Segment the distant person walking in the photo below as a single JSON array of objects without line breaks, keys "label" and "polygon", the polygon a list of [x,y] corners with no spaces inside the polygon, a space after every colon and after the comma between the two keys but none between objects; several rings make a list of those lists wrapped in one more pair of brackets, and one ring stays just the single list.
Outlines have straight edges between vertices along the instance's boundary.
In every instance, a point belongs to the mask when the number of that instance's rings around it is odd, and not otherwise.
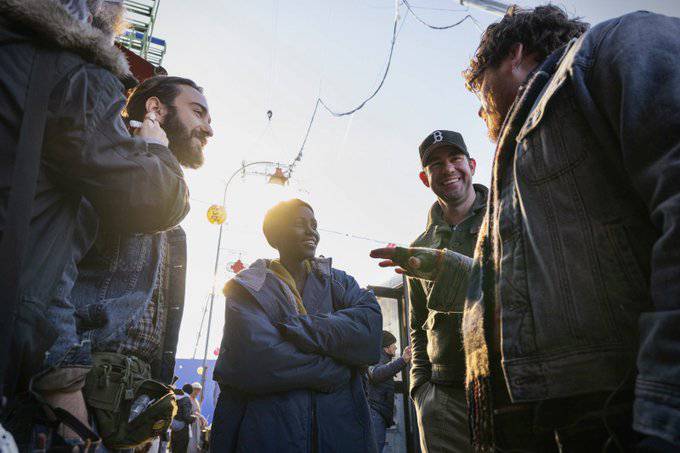
[{"label": "distant person walking", "polygon": [[191,437],[191,425],[195,422],[196,418],[193,412],[193,405],[191,401],[191,396],[193,389],[192,384],[185,384],[182,388],[182,394],[177,397],[178,411],[173,422],[173,428],[171,442],[171,449],[172,453],[187,453],[189,450],[189,445]]},{"label": "distant person walking", "polygon": [[201,405],[199,399],[201,393],[203,389],[201,384],[198,382],[191,383],[192,391],[188,396],[192,406],[192,413],[195,417],[193,422],[189,425],[190,437],[187,451],[190,453],[194,453],[202,451],[201,436],[202,430],[206,428],[208,424],[207,421],[201,412]]},{"label": "distant person walking", "polygon": [[393,360],[397,350],[396,339],[394,335],[388,331],[382,331],[382,348],[380,362],[368,368],[368,397],[370,412],[379,453],[383,451],[386,444],[386,429],[394,424],[394,396],[395,386],[394,377],[408,366],[411,360],[411,346],[406,347],[399,358]]}]

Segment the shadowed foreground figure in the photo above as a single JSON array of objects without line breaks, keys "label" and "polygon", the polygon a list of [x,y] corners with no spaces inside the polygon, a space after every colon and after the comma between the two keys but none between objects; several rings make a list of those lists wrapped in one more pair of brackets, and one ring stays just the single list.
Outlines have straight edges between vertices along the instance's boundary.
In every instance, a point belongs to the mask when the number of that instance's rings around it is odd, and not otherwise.
[{"label": "shadowed foreground figure", "polygon": [[[44,426],[44,412],[38,399],[69,412],[73,417],[59,417],[68,424],[86,425],[88,415],[82,393],[90,363],[66,357],[81,345],[69,296],[74,257],[84,250],[78,230],[80,206],[87,202],[106,226],[117,234],[153,234],[176,226],[188,212],[188,191],[178,160],[173,155],[161,124],[144,117],[133,138],[119,115],[125,104],[124,85],[119,81],[131,78],[125,56],[113,46],[114,34],[89,25],[92,15],[96,19],[102,11],[123,11],[122,0],[0,0],[0,251],[0,393],[8,399],[6,405],[0,403],[0,418],[24,451],[30,447],[33,426],[41,425],[49,448],[84,437],[94,441],[97,437],[82,425],[78,435],[62,423]],[[120,17],[113,15],[98,24]],[[32,381],[33,397],[27,390]]]},{"label": "shadowed foreground figure", "polygon": [[275,205],[266,215],[263,227],[267,240],[279,253],[279,260],[258,260],[231,280],[225,287],[226,305],[224,334],[214,376],[221,388],[212,426],[211,451],[215,453],[240,451],[257,452],[375,452],[376,448],[360,371],[362,367],[378,362],[380,356],[382,317],[375,296],[360,288],[351,276],[332,268],[330,259],[314,258],[319,236],[312,208],[302,201],[295,199]]}]

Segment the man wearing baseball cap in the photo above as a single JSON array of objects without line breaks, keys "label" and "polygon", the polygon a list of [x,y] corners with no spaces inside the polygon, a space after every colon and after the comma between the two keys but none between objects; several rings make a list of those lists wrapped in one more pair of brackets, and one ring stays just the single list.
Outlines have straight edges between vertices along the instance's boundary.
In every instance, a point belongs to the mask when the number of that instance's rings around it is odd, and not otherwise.
[{"label": "man wearing baseball cap", "polygon": [[[409,316],[412,344],[412,359],[410,392],[416,407],[422,452],[472,452],[469,436],[464,385],[465,379],[465,360],[460,335],[463,307],[463,300],[446,297],[449,288],[457,285],[446,272],[440,272],[432,281],[409,276],[408,287],[411,304]],[[420,178],[424,185],[432,191],[437,199],[430,209],[426,229],[413,243],[412,247],[447,249],[472,257],[478,233],[484,217],[488,188],[472,182],[476,163],[469,153],[461,133],[437,129],[426,137],[419,148],[422,167]],[[382,254],[373,252],[373,257],[392,258]]]}]

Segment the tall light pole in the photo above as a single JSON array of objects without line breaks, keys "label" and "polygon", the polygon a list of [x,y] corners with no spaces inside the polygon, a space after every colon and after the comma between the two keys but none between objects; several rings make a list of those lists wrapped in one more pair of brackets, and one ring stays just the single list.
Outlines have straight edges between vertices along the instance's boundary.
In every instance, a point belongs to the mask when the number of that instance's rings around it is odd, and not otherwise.
[{"label": "tall light pole", "polygon": [[[215,289],[217,282],[223,228],[225,221],[221,221],[219,229],[214,268],[212,289],[210,296],[208,318],[204,353],[202,363],[201,384],[204,389],[205,387],[207,372],[206,366],[209,346],[213,308],[214,307]],[[226,208],[226,201],[227,191],[231,183],[237,175],[241,173],[245,176],[245,169],[253,166],[262,165],[272,165],[276,166],[275,172],[269,176],[268,183],[283,185],[287,181],[288,177],[283,174],[282,168],[287,166],[271,161],[256,161],[258,162],[243,163],[226,181],[224,188],[221,207]],[[204,392],[201,392],[200,398],[203,403]]]}]

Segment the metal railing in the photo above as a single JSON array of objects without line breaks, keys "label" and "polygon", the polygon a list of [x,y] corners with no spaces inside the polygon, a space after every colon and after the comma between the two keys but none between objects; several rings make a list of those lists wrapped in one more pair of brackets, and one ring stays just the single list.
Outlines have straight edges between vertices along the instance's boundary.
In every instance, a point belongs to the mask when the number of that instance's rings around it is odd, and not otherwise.
[{"label": "metal railing", "polygon": [[127,11],[126,16],[126,20],[130,27],[125,33],[117,38],[118,42],[130,50],[156,66],[160,66],[166,51],[166,41],[153,37],[153,32],[160,2],[160,0],[124,0],[124,5]]}]

